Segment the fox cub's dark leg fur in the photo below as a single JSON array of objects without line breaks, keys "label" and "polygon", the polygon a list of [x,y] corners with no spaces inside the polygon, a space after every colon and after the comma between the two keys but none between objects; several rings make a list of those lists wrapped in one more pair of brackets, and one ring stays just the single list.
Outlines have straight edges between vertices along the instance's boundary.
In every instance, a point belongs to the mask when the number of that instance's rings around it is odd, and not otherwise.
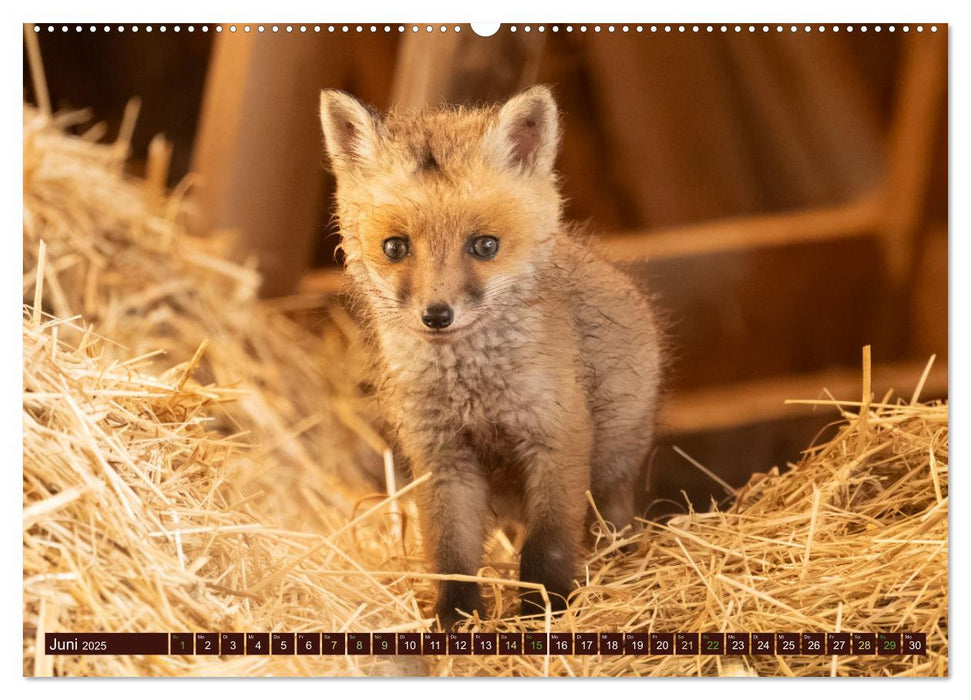
[{"label": "fox cub's dark leg fur", "polygon": [[[529,451],[525,479],[524,507],[526,526],[526,537],[521,555],[520,580],[529,582],[540,583],[546,587],[553,611],[566,608],[566,599],[574,587],[578,554],[581,548],[587,505],[585,492],[589,487],[589,436],[582,431],[552,448],[546,447],[535,448]],[[542,594],[536,590],[526,590],[521,594],[522,614],[537,614],[545,610]]]},{"label": "fox cub's dark leg fur", "polygon": [[609,481],[601,479],[595,482],[591,491],[593,498],[602,517],[606,522],[611,524],[615,532],[619,532],[632,523],[633,519],[635,502],[635,475],[628,475],[624,474]]},{"label": "fox cub's dark leg fur", "polygon": [[[635,504],[637,491],[643,488],[643,480],[646,475],[646,464],[653,443],[652,416],[643,421],[643,426],[634,433],[636,440],[629,436],[623,450],[600,447],[593,461],[591,494],[602,518],[618,533],[634,523]],[[627,554],[636,550],[636,545],[629,543],[620,549]],[[591,525],[594,518],[592,511],[587,523]],[[608,443],[616,442],[614,436],[609,436]]]},{"label": "fox cub's dark leg fur", "polygon": [[[488,500],[489,486],[481,467],[472,455],[463,451],[444,451],[415,461],[432,474],[421,510],[423,536],[426,540],[437,573],[475,575],[480,567],[489,516]],[[444,629],[448,629],[462,617],[458,610],[470,614],[475,610],[484,611],[478,585],[470,582],[442,581],[439,587],[438,602],[435,611]]]}]

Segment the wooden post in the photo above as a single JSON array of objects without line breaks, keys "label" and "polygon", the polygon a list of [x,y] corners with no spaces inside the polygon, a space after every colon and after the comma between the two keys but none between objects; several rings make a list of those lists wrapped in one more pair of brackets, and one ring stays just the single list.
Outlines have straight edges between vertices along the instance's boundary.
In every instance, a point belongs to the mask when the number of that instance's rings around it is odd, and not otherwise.
[{"label": "wooden post", "polygon": [[945,24],[934,34],[927,27],[922,34],[915,34],[903,40],[904,57],[893,124],[890,136],[890,154],[885,186],[884,218],[882,228],[885,254],[891,279],[895,286],[904,287],[914,273],[914,256],[918,246],[917,240],[927,199],[936,136],[942,113],[946,108],[947,84],[947,29]]},{"label": "wooden post", "polygon": [[234,230],[239,256],[256,253],[264,279],[263,295],[292,293],[311,259],[315,234],[318,230],[323,195],[322,154],[318,121],[320,76],[324,65],[324,43],[316,36],[231,34],[223,31],[215,41],[192,166],[197,175],[202,230]]},{"label": "wooden post", "polygon": [[459,32],[419,32],[406,35],[400,46],[391,101],[397,107],[412,108],[433,107],[442,101],[455,104],[488,103],[500,101],[536,82],[545,36],[539,33],[512,33],[502,30],[492,37],[480,37],[465,26]]}]

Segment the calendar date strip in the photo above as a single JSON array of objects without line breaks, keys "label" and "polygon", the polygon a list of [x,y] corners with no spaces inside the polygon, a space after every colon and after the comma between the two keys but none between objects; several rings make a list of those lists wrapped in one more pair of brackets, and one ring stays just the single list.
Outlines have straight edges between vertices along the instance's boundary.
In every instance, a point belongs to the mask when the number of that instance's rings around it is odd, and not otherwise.
[{"label": "calendar date strip", "polygon": [[926,655],[926,633],[906,632],[847,633],[789,632],[769,633],[765,632],[581,633],[393,633],[371,632],[324,633],[316,632],[282,633],[74,633],[52,632],[45,634],[44,652],[49,655],[197,655],[230,656],[248,655],[275,656],[304,655],[317,656],[340,655],[635,655],[642,656],[683,655],[688,656],[731,655]]}]

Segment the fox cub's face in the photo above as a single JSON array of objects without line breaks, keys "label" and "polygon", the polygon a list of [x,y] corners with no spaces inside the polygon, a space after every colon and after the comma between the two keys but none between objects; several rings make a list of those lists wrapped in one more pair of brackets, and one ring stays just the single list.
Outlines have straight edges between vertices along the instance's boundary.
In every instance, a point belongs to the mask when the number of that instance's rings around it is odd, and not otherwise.
[{"label": "fox cub's face", "polygon": [[455,108],[432,112],[377,115],[344,92],[325,90],[321,96],[321,116],[326,150],[337,178],[338,213],[348,269],[367,296],[379,319],[435,340],[445,340],[490,319],[501,319],[504,312],[527,297],[556,240],[561,207],[553,166],[558,138],[557,107],[548,89],[537,86],[512,98],[501,107],[471,110]]}]

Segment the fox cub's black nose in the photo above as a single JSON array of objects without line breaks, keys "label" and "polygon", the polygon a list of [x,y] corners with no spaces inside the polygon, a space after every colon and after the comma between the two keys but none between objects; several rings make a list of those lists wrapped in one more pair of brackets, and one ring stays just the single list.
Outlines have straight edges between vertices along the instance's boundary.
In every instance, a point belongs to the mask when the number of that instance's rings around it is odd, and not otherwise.
[{"label": "fox cub's black nose", "polygon": [[446,304],[437,304],[427,307],[422,316],[423,324],[430,328],[437,329],[447,328],[452,322],[454,317],[452,308]]}]

